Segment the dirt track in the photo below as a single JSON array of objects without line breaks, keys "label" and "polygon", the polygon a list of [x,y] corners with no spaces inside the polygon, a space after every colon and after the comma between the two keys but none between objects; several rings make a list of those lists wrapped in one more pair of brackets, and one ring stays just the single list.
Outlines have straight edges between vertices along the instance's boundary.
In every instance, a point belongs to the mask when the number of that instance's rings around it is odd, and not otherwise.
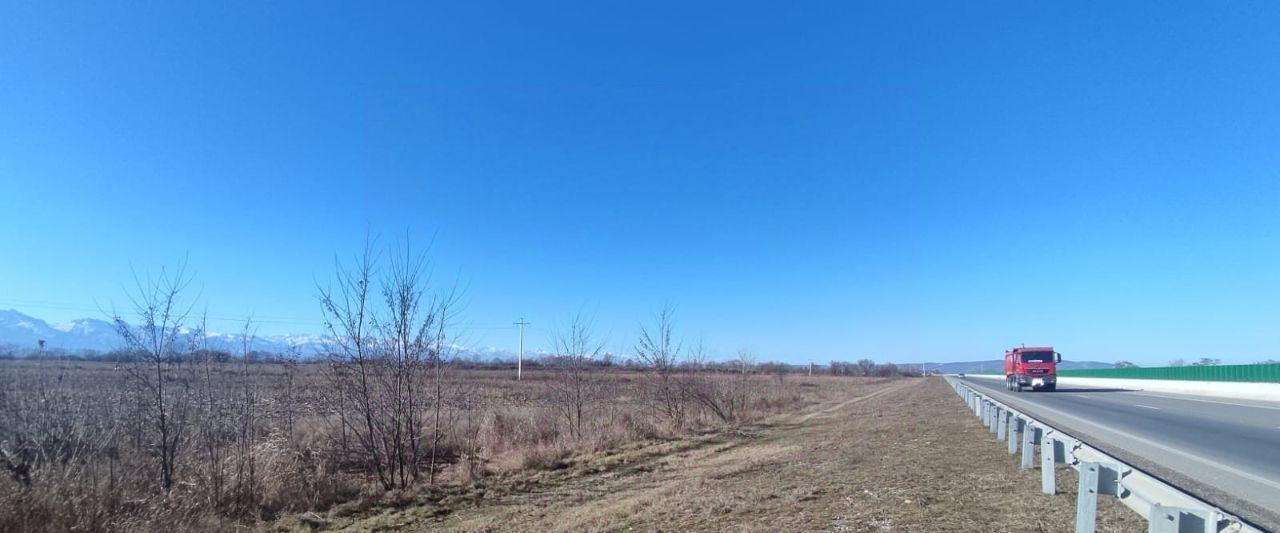
[{"label": "dirt track", "polygon": [[[779,417],[759,426],[695,438],[630,446],[613,452],[579,457],[561,469],[490,479],[480,486],[439,495],[426,502],[365,516],[282,522],[276,525],[357,531],[434,530],[485,531],[588,531],[595,530],[664,531],[721,530],[745,531],[1073,531],[1075,474],[1064,468],[1059,475],[1059,496],[1040,495],[1038,471],[1021,471],[1016,462],[940,379],[889,382],[852,387],[846,397],[808,412]],[[1143,531],[1146,523],[1139,516],[1109,500],[1100,509],[1099,531]]]}]

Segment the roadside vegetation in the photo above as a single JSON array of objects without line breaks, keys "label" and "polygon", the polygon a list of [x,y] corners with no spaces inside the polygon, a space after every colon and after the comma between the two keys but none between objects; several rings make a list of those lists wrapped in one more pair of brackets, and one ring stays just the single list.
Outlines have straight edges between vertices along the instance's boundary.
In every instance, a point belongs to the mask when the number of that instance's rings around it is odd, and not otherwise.
[{"label": "roadside vegetation", "polygon": [[316,288],[330,343],[322,354],[266,353],[254,349],[254,321],[245,320],[236,346],[212,345],[185,267],[137,278],[128,308],[113,315],[124,349],[95,357],[64,357],[42,350],[0,365],[0,531],[134,531],[221,530],[266,524],[286,516],[346,516],[393,502],[412,502],[449,488],[481,486],[492,477],[565,468],[573,457],[747,426],[778,414],[797,413],[836,398],[860,378],[905,374],[889,364],[835,363],[825,369],[759,362],[745,350],[730,361],[712,361],[702,349],[678,337],[674,310],[667,307],[639,328],[627,365],[607,353],[588,316],[570,317],[555,336],[555,352],[526,365],[525,379],[517,381],[507,364],[463,360],[453,350],[460,297],[450,286],[440,290],[429,283],[426,257],[405,246],[383,248],[370,243],[351,261],[336,263],[332,282]]},{"label": "roadside vegetation", "polygon": [[[1058,466],[1058,495],[1041,494],[1038,470],[1020,470],[1017,459],[978,422],[942,379],[815,378],[795,377],[803,388],[824,391],[810,407],[763,417],[752,423],[691,433],[673,438],[636,441],[598,452],[581,452],[565,458],[555,468],[518,470],[499,474],[465,486],[441,487],[411,496],[331,512],[288,516],[264,528],[271,531],[745,531],[1074,532],[1076,476],[1070,466]],[[1112,499],[1099,500],[1098,532],[1145,532],[1146,520]]]}]

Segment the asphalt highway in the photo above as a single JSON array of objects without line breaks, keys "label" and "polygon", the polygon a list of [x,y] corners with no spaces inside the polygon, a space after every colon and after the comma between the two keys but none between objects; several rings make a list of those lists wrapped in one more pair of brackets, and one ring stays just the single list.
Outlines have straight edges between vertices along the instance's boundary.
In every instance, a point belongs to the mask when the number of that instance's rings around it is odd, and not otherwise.
[{"label": "asphalt highway", "polygon": [[993,397],[1171,483],[1263,528],[1280,532],[1280,403],[1200,397],[1128,390],[1075,387],[1060,384],[1056,392],[1006,391],[1003,380],[971,377],[961,380]]}]

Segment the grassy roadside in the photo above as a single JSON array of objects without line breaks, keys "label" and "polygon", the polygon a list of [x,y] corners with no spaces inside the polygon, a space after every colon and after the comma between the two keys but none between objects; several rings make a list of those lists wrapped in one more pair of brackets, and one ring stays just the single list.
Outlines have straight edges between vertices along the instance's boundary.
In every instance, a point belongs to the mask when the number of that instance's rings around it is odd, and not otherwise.
[{"label": "grassy roadside", "polygon": [[[474,486],[406,497],[397,504],[340,512],[327,516],[294,517],[272,524],[274,530],[409,531],[533,531],[670,530],[991,531],[1072,531],[1074,518],[1074,472],[1064,467],[1058,477],[1062,493],[1055,496],[1040,495],[1038,471],[1021,471],[1017,463],[940,379],[864,383],[851,387],[844,396],[807,412],[778,416],[761,425],[663,442],[638,443],[605,452],[576,456],[550,470],[517,473],[487,480]],[[1146,522],[1114,501],[1102,502],[1098,531],[1142,531]]]}]

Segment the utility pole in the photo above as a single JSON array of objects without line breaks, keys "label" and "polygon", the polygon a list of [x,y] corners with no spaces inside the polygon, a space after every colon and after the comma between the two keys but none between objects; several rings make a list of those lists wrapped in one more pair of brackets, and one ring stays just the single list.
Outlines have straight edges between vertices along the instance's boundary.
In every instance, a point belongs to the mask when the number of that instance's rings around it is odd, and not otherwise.
[{"label": "utility pole", "polygon": [[517,366],[517,381],[521,381],[523,352],[523,340],[524,326],[531,325],[522,318],[518,322],[512,323],[519,326],[519,348]]}]

